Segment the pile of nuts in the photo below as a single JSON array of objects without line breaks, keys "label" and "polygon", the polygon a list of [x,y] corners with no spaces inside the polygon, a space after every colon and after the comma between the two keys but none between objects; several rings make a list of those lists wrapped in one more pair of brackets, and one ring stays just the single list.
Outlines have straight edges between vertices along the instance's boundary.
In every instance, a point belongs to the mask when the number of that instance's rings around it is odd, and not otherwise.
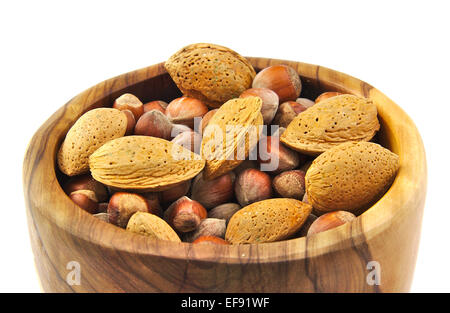
[{"label": "pile of nuts", "polygon": [[167,60],[164,67],[184,95],[167,103],[157,99],[144,104],[136,95],[126,93],[115,99],[110,108],[93,109],[82,115],[69,130],[58,152],[57,161],[60,171],[69,177],[62,187],[74,203],[101,220],[153,239],[192,243],[237,244],[271,242],[316,234],[351,221],[366,210],[385,193],[394,180],[399,167],[398,156],[380,145],[371,141],[380,127],[376,107],[369,99],[337,92],[326,92],[313,100],[301,97],[302,83],[297,71],[288,65],[272,65],[257,73],[248,61],[233,50],[213,44],[194,44],[181,49]]}]

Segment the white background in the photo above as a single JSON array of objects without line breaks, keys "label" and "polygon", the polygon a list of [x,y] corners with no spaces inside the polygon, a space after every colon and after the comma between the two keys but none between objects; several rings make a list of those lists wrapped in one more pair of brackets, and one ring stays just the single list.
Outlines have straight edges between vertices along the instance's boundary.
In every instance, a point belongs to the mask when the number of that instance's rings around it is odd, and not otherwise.
[{"label": "white background", "polygon": [[425,142],[429,169],[428,188],[420,247],[412,292],[450,292],[448,264],[450,260],[449,235],[450,208],[448,144],[450,119],[449,83],[450,61],[449,37],[450,23],[448,1],[242,1],[193,1],[177,2],[164,0],[156,2],[116,1],[1,1],[0,8],[0,123],[1,130],[0,167],[0,292],[39,292],[40,288],[35,271],[27,229],[22,187],[22,164],[26,146],[32,135],[49,116],[76,94],[101,81],[116,75],[163,61],[183,46],[197,42],[211,42],[230,47],[243,55],[278,58],[318,64],[350,74],[375,86],[401,106],[414,120]]}]

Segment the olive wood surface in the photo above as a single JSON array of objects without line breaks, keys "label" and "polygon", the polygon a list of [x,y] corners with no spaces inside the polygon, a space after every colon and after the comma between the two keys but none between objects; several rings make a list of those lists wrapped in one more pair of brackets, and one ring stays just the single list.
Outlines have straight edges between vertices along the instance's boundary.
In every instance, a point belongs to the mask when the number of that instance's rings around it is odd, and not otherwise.
[{"label": "olive wood surface", "polygon": [[[23,182],[28,224],[36,266],[43,291],[50,292],[405,292],[409,290],[413,276],[421,230],[421,225],[427,182],[425,153],[421,138],[413,122],[402,109],[377,89],[353,77],[324,67],[297,62],[263,58],[248,57],[257,71],[270,65],[285,64],[292,66],[300,74],[303,85],[302,97],[313,99],[323,91],[338,91],[368,97],[377,105],[382,128],[378,135],[378,140],[400,156],[400,167],[397,177],[388,192],[367,211],[353,221],[334,229],[311,236],[271,243],[227,246],[219,245],[198,245],[150,240],[99,220],[77,207],[62,190],[60,183],[64,178],[56,168],[55,158],[58,149],[67,131],[84,112],[94,108],[112,105],[114,99],[126,92],[133,93],[143,101],[158,100],[169,101],[181,95],[161,63],[118,76],[100,83],[76,96],[51,116],[37,131],[29,144],[24,160]],[[80,285],[69,284],[67,278],[71,273],[70,261],[80,263]],[[380,263],[381,285],[369,284],[371,270],[371,260]]]}]

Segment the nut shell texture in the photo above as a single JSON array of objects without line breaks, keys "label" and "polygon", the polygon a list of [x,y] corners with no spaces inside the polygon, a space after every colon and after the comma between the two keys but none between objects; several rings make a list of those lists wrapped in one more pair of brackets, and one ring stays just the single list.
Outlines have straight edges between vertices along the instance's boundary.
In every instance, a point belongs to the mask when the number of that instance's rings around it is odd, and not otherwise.
[{"label": "nut shell texture", "polygon": [[387,189],[393,181],[399,167],[398,156],[387,149],[377,144],[369,142],[352,142],[342,144],[323,153],[313,161],[305,176],[306,192],[308,196],[308,202],[312,204],[314,208],[322,212],[327,212],[341,210],[355,212],[365,208],[379,198]]},{"label": "nut shell texture", "polygon": [[250,150],[257,144],[262,130],[263,118],[260,111],[262,104],[262,100],[258,97],[248,97],[239,99],[232,99],[223,104],[212,117],[204,131],[201,149],[202,156],[206,161],[205,171],[203,177],[207,180],[220,176],[237,167],[248,155]]},{"label": "nut shell texture", "polygon": [[324,100],[301,113],[295,118],[290,123],[280,139],[285,144],[291,148],[306,154],[317,155],[325,151],[342,143],[352,141],[367,141],[371,140],[380,127],[377,117],[377,108],[369,99],[347,94],[334,97]]},{"label": "nut shell texture", "polygon": [[58,166],[63,173],[69,176],[75,176],[89,171],[88,159],[91,154],[106,142],[112,139],[124,136],[127,128],[127,118],[125,114],[119,110],[110,108],[97,108],[89,111],[82,115],[69,130],[61,146],[57,156],[57,160]]},{"label": "nut shell texture", "polygon": [[275,198],[256,202],[245,207],[235,213],[230,220],[227,227],[225,238],[229,243],[236,244],[272,242],[289,238],[292,235],[297,232],[306,220],[312,209],[311,205],[302,202],[294,199],[284,198]]},{"label": "nut shell texture", "polygon": [[126,190],[145,191],[159,191],[168,189],[177,184],[192,178],[200,172],[204,167],[205,161],[200,159],[198,155],[180,146],[159,138],[147,136],[128,136],[110,141],[101,147],[90,156],[89,163],[93,178],[106,185]]},{"label": "nut shell texture", "polygon": [[243,57],[234,51],[225,47],[213,44],[205,43],[199,43],[187,46],[183,48],[170,57],[165,63],[165,68],[183,94],[199,99],[205,102],[208,106],[217,108],[225,102],[233,98],[237,98],[245,90],[251,87],[252,81],[256,74],[251,64]]},{"label": "nut shell texture", "polygon": [[180,238],[174,230],[162,219],[155,215],[148,213],[140,212],[136,212],[130,219],[127,225],[127,230],[136,233],[146,236],[152,239],[156,239],[169,241],[176,242],[181,242]]}]

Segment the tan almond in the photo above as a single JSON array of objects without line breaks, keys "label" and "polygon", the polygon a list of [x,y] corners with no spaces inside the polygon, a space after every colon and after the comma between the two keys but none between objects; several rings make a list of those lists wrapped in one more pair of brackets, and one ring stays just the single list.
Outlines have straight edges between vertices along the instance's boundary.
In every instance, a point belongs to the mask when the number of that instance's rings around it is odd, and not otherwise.
[{"label": "tan almond", "polygon": [[393,181],[399,167],[398,156],[387,149],[377,144],[369,142],[351,142],[342,144],[326,151],[313,161],[305,176],[306,192],[308,196],[308,202],[312,204],[314,208],[321,212],[326,212],[342,210],[353,212],[366,208],[384,194]]},{"label": "tan almond", "polygon": [[243,57],[236,52],[228,48],[218,45],[207,43],[198,43],[189,45],[183,48],[170,57],[165,63],[165,68],[183,94],[200,100],[209,106],[216,108],[221,106],[225,102],[231,99],[236,98],[245,90],[251,87],[253,79],[256,74],[251,64]]},{"label": "tan almond", "polygon": [[255,243],[272,242],[286,239],[297,232],[306,220],[312,209],[311,205],[302,202],[294,199],[284,198],[274,198],[253,203],[236,212],[231,218],[228,224],[225,236],[226,240],[233,244]]},{"label": "tan almond", "polygon": [[132,216],[128,222],[126,229],[129,231],[143,235],[148,237],[152,239],[156,239],[175,242],[182,242],[177,234],[164,220],[157,216],[153,214],[142,212],[136,212]]},{"label": "tan almond", "polygon": [[345,94],[337,96],[321,101],[300,114],[291,121],[286,130],[280,138],[281,142],[293,149],[306,154],[313,155],[317,155],[325,151],[342,143],[352,141],[367,141],[371,140],[380,127],[377,117],[377,109],[375,105],[371,100],[357,96]]},{"label": "tan almond", "polygon": [[180,146],[163,139],[149,136],[128,136],[110,141],[101,147],[90,156],[89,164],[93,178],[102,183],[109,186],[121,189],[138,191],[142,192],[147,191],[159,191],[166,190],[184,181],[191,179],[200,172],[204,168],[205,162],[196,154]]},{"label": "tan almond", "polygon": [[61,146],[57,156],[57,161],[59,169],[66,175],[71,176],[82,174],[89,171],[88,159],[91,154],[109,140],[124,136],[127,129],[127,117],[124,113],[117,109],[109,108],[97,108],[89,111],[82,115],[69,130]]},{"label": "tan almond", "polygon": [[232,170],[245,160],[251,149],[256,146],[262,130],[263,118],[260,111],[262,104],[262,100],[258,97],[245,97],[247,98],[233,99],[228,101],[221,106],[209,121],[208,125],[205,129],[201,149],[202,157],[206,160],[206,164],[204,174],[204,179],[209,180],[218,177]]}]

